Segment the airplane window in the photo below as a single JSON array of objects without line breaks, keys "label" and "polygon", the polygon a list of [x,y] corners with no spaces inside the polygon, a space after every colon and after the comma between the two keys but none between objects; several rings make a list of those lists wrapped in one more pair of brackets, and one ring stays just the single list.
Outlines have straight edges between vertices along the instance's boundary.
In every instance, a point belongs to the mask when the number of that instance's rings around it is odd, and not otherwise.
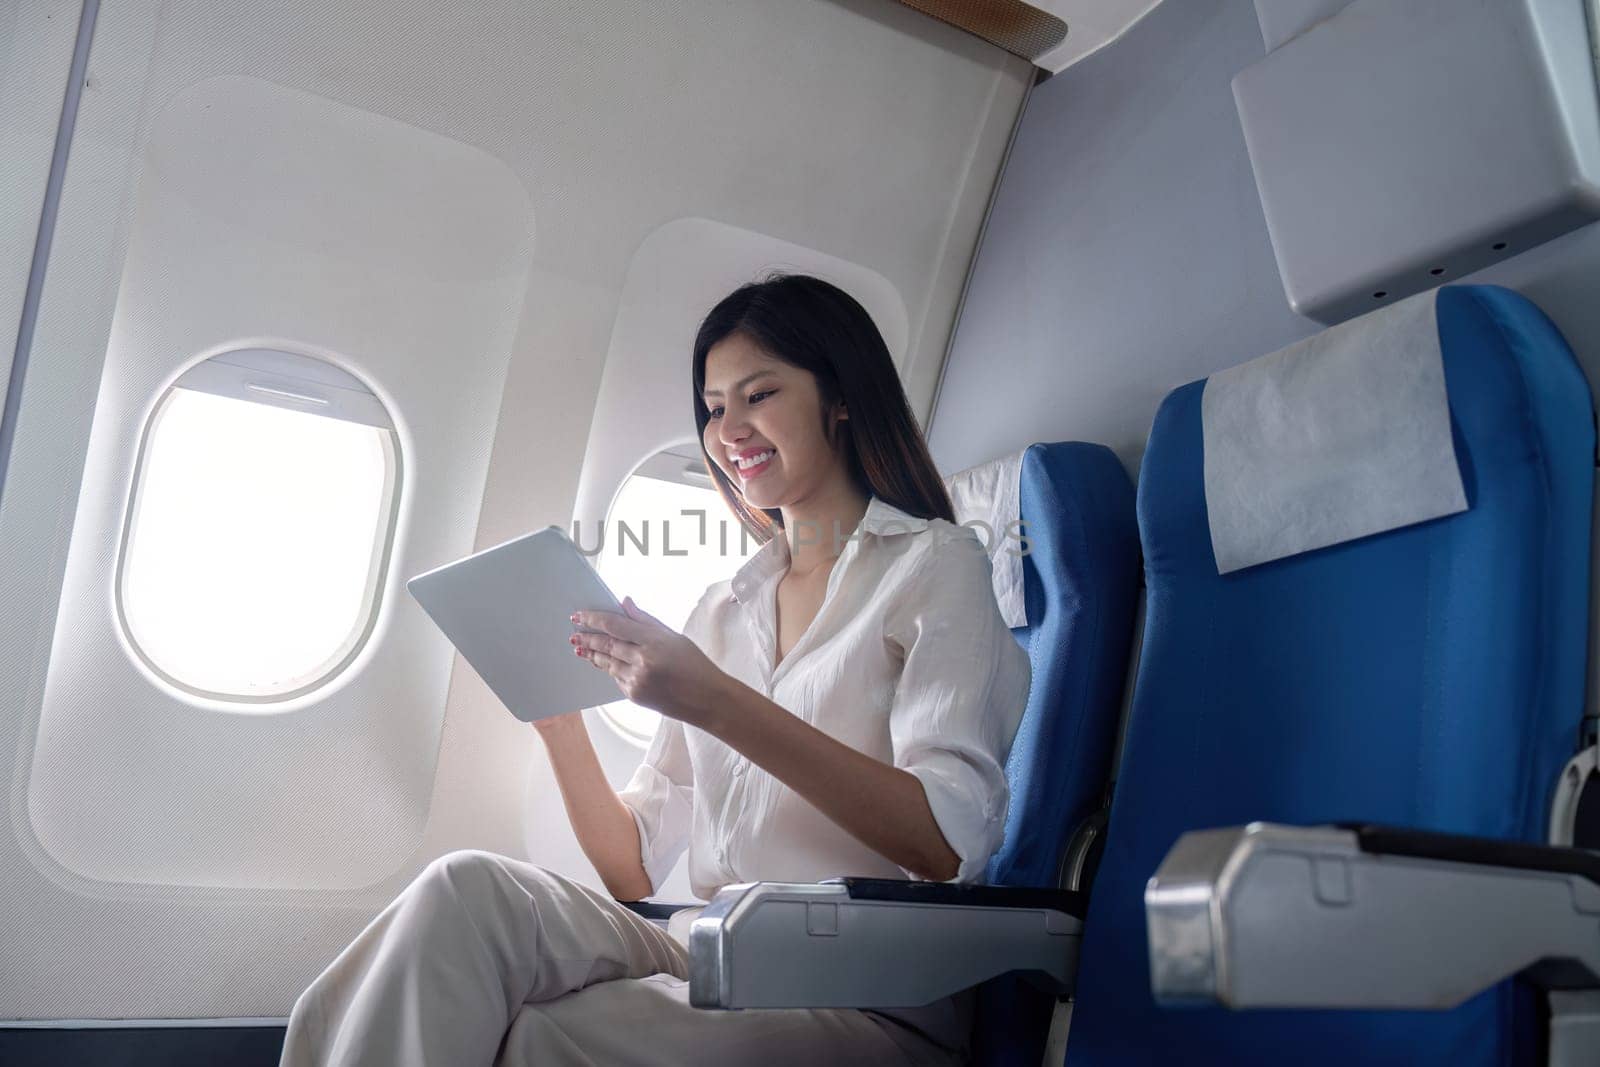
[{"label": "airplane window", "polygon": [[[577,530],[577,541],[585,551],[595,554],[597,570],[617,596],[631,596],[640,607],[680,631],[709,584],[728,578],[761,546],[742,529],[713,487],[698,446],[692,442],[660,451],[631,474],[617,493],[603,527],[604,543],[595,531]],[[599,709],[605,721],[627,740],[647,747],[660,721],[657,713],[622,699]]]},{"label": "airplane window", "polygon": [[374,625],[398,505],[399,455],[394,427],[381,402],[359,379],[322,360],[257,348],[223,354],[191,367],[160,399],[145,431],[118,567],[117,605],[126,638],[145,665],[169,684],[196,695],[238,702],[265,702],[299,696],[325,683],[353,660]]}]

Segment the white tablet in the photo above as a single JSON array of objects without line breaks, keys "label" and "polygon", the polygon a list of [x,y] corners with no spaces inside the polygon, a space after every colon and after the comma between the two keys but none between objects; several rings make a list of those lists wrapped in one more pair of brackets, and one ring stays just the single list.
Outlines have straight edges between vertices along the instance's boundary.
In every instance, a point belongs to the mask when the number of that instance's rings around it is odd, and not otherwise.
[{"label": "white tablet", "polygon": [[624,698],[611,676],[575,654],[569,639],[575,628],[568,617],[577,610],[623,611],[620,604],[566,533],[553,526],[507,542],[410,579],[406,587],[514,717],[529,722]]}]

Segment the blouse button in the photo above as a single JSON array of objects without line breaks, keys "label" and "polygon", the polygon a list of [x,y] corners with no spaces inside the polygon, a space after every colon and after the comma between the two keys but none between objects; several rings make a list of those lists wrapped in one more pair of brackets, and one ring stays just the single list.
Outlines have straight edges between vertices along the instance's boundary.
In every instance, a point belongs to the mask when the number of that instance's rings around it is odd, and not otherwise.
[{"label": "blouse button", "polygon": [[742,777],[745,770],[745,762],[741,760],[735,763],[732,773],[735,777]]}]

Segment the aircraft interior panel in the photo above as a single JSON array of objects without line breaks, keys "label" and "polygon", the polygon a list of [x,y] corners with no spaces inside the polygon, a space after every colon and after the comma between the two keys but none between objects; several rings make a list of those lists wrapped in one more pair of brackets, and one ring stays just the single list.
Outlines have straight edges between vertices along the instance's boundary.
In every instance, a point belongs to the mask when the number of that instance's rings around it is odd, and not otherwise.
[{"label": "aircraft interior panel", "polygon": [[[53,862],[90,882],[252,889],[353,889],[388,879],[416,847],[427,813],[450,660],[437,633],[388,586],[359,610],[376,618],[356,657],[306,692],[261,699],[241,687],[252,673],[282,677],[291,663],[240,664],[237,693],[168,676],[135,650],[133,525],[163,522],[152,494],[160,403],[198,367],[248,349],[281,349],[364,377],[397,424],[396,521],[336,513],[331,502],[276,491],[274,467],[250,476],[243,450],[208,493],[216,509],[182,516],[191,536],[227,544],[226,555],[203,543],[173,545],[189,563],[162,571],[146,596],[203,625],[199,631],[145,635],[181,644],[216,640],[213,662],[235,645],[262,645],[278,625],[304,633],[340,610],[336,574],[365,575],[366,566],[333,564],[305,586],[347,521],[368,544],[401,533],[398,545],[376,547],[402,575],[470,550],[512,341],[521,315],[535,222],[524,187],[502,162],[456,141],[255,79],[217,76],[187,87],[158,116],[148,143],[91,432],[29,778],[29,824]],[[287,439],[351,422],[327,417],[322,392],[345,396],[355,383],[327,384],[253,368],[245,385],[317,414],[276,431]],[[250,496],[227,500],[225,485],[258,485],[274,511],[294,520],[274,533],[271,514],[254,515]],[[330,175],[362,194],[359,212],[322,193]],[[253,399],[221,398],[218,418],[238,420],[264,407]],[[259,574],[266,589],[231,589],[224,576],[234,568]],[[104,612],[106,588],[116,587],[117,613]],[[325,491],[342,497],[360,488],[337,483]],[[262,612],[284,621],[254,630]],[[318,816],[327,809],[347,814],[336,823]]]},{"label": "aircraft interior panel", "polygon": [[[649,237],[676,219],[703,218],[870,270],[903,308],[899,342],[927,406],[989,193],[1030,76],[1027,63],[898,5],[818,3],[654,6],[217,4],[71,4],[55,21],[89,14],[92,47],[62,190],[0,520],[6,544],[6,744],[20,755],[11,796],[15,836],[0,867],[5,898],[36,921],[6,928],[0,1014],[12,1019],[281,1019],[299,991],[427,858],[457,846],[522,851],[525,819],[551,819],[533,737],[499,721],[494,700],[404,596],[404,577],[530,528],[569,520],[629,264]],[[244,348],[276,349],[324,360],[364,382],[393,417],[401,461],[399,517],[375,629],[360,655],[326,687],[289,702],[220,708],[141,673],[115,629],[111,582],[142,431],[165,388],[201,359]],[[547,861],[582,876],[576,847]],[[47,154],[56,130],[39,129],[31,150]],[[629,436],[637,464],[658,442]]]}]

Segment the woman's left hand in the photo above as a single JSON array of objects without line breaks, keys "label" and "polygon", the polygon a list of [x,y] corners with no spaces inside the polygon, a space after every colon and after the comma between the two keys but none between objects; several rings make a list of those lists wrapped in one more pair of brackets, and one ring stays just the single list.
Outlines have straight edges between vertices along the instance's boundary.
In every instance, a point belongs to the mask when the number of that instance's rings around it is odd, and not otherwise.
[{"label": "woman's left hand", "polygon": [[700,726],[714,706],[716,689],[729,678],[689,639],[637,607],[629,597],[623,600],[624,615],[601,611],[579,611],[572,616],[573,623],[600,633],[576,632],[570,640],[578,653],[611,675],[628,700],[672,718]]}]

